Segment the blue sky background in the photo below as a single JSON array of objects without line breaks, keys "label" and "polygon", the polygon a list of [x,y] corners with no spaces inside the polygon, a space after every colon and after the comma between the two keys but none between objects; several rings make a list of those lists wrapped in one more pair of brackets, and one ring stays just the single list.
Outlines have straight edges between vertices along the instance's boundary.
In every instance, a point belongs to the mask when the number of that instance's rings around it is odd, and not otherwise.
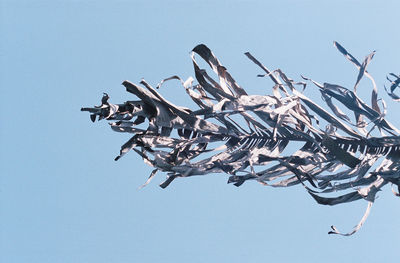
[{"label": "blue sky background", "polygon": [[[321,82],[330,82],[352,87],[358,72],[332,45],[332,41],[338,41],[360,60],[374,49],[377,53],[369,68],[380,89],[380,96],[388,102],[389,120],[400,126],[398,115],[400,105],[392,102],[383,90],[386,75],[391,72],[399,73],[400,56],[398,27],[400,2],[396,1],[98,1],[22,1],[0,0],[0,84],[2,99],[0,106],[0,161],[0,262],[7,262],[305,262],[397,262],[400,239],[400,202],[387,187],[381,192],[364,227],[353,237],[329,236],[329,225],[335,224],[341,231],[348,231],[360,220],[366,206],[364,201],[333,207],[319,206],[300,186],[284,189],[266,188],[255,182],[249,182],[238,188],[226,184],[227,175],[214,175],[175,180],[165,191],[157,185],[165,178],[161,173],[144,189],[138,190],[152,170],[132,152],[117,162],[113,160],[129,135],[112,132],[106,122],[91,123],[88,114],[79,112],[81,107],[97,105],[103,92],[108,92],[113,103],[134,99],[120,84],[125,79],[138,83],[142,77],[155,86],[163,78],[177,74],[183,78],[194,76],[189,51],[199,43],[207,44],[236,79],[251,94],[270,94],[272,82],[256,77],[261,71],[242,54],[248,50],[269,68],[280,68],[297,81],[302,74]],[[164,85],[161,92],[169,99],[179,105],[187,105],[190,100],[177,82]],[[364,81],[359,93],[367,100],[372,87]],[[318,97],[311,85],[306,91],[306,95]]]}]

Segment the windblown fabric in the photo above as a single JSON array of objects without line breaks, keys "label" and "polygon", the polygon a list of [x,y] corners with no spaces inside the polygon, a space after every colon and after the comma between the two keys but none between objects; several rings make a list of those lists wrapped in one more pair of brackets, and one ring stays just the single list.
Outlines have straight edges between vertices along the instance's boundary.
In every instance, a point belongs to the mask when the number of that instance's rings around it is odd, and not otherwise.
[{"label": "windblown fabric", "polygon": [[[142,79],[140,86],[128,81],[122,83],[128,92],[134,94],[140,100],[132,100],[119,104],[110,104],[108,95],[104,94],[100,106],[80,109],[89,112],[92,121],[104,119],[109,120],[112,130],[119,132],[131,133],[132,137],[122,146],[117,160],[132,149],[147,163],[154,168],[144,186],[160,171],[167,175],[166,179],[160,186],[164,188],[177,178],[219,173],[229,174],[228,182],[238,186],[251,179],[265,185],[275,187],[286,187],[301,184],[319,204],[334,205],[363,199],[368,202],[366,213],[360,222],[351,232],[343,234],[332,226],[331,234],[351,235],[361,227],[368,215],[377,193],[388,182],[400,190],[400,131],[385,119],[386,103],[378,97],[377,88],[374,80],[366,69],[374,55],[373,51],[361,63],[336,42],[335,46],[359,71],[353,91],[338,85],[326,83],[322,84],[304,77],[302,82],[294,82],[279,69],[271,71],[249,53],[244,54],[264,71],[263,77],[268,77],[273,81],[272,95],[249,95],[232,77],[207,46],[202,44],[195,47],[191,55],[197,84],[192,77],[184,81],[177,75],[164,80],[155,89]],[[193,109],[178,106],[167,100],[157,91],[166,80],[178,79],[185,91],[199,108]],[[364,76],[371,80],[372,87],[371,102],[367,103],[357,96],[357,87]],[[318,88],[324,102],[315,103],[303,93],[309,82]],[[395,101],[400,99],[394,92],[400,83],[400,77],[391,72],[389,80],[392,84],[387,92]],[[204,59],[218,78],[214,80],[195,60],[196,55]],[[289,153],[290,145],[302,145]],[[395,195],[400,195],[392,188]]]}]

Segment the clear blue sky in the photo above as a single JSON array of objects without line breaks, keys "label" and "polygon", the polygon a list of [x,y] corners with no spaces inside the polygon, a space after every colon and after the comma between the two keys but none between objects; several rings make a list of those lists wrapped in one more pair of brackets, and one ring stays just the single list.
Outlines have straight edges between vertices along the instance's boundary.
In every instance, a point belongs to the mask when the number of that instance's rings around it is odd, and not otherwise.
[{"label": "clear blue sky", "polygon": [[[347,238],[327,235],[331,224],[347,232],[358,222],[366,206],[364,201],[333,207],[325,207],[317,204],[300,186],[287,189],[272,189],[251,181],[238,188],[226,184],[227,175],[215,175],[177,180],[164,190],[157,186],[165,177],[160,173],[145,189],[137,190],[152,170],[134,152],[115,162],[120,146],[128,139],[128,135],[112,132],[105,122],[91,123],[88,114],[80,112],[80,107],[97,105],[103,92],[108,92],[113,103],[133,99],[120,84],[124,79],[138,83],[142,77],[155,86],[163,78],[177,74],[184,78],[194,75],[188,52],[197,44],[204,43],[210,47],[239,83],[251,94],[265,94],[270,92],[271,82],[255,77],[261,71],[242,54],[249,51],[271,69],[280,68],[295,80],[303,74],[314,79],[352,87],[358,72],[331,44],[335,39],[360,59],[376,48],[377,53],[369,68],[380,89],[380,94],[389,104],[389,120],[400,126],[398,115],[400,104],[392,103],[383,90],[386,75],[391,72],[400,73],[399,1],[82,1],[41,1],[0,0],[0,84],[2,99],[0,106],[0,262],[24,262],[37,263],[74,262],[347,262],[397,262],[400,239],[400,199],[395,197],[387,186],[380,194],[365,225],[356,235]],[[180,106],[190,101],[179,85],[171,82],[160,91]],[[360,89],[365,98],[371,92],[367,81]],[[305,91],[310,97],[317,95],[315,89],[309,88]]]}]

